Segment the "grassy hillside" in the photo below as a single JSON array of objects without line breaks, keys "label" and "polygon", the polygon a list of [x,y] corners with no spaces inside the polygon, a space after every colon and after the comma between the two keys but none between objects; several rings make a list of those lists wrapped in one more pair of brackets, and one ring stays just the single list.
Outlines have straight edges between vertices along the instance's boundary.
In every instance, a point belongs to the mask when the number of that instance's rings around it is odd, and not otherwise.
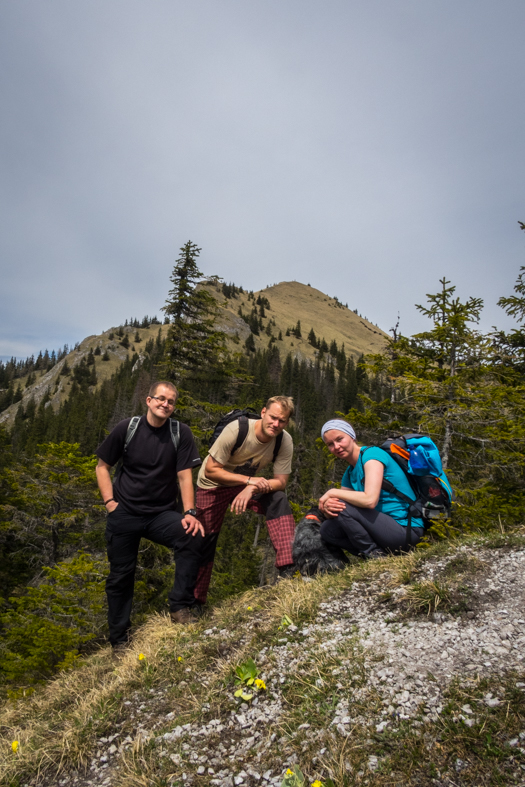
[{"label": "grassy hillside", "polygon": [[[137,634],[124,659],[115,663],[106,647],[24,699],[4,705],[1,716],[0,783],[7,785],[113,785],[117,787],[162,787],[188,785],[306,787],[315,780],[338,787],[369,785],[376,787],[439,785],[469,786],[523,784],[524,677],[520,651],[523,620],[516,585],[523,589],[524,535],[498,535],[446,543],[402,557],[353,563],[345,571],[305,582],[293,578],[269,588],[254,589],[215,608],[209,617],[189,627],[173,626],[165,615],[154,616]],[[252,658],[263,685],[244,687],[245,698],[235,696],[237,668],[248,663]],[[297,768],[305,774],[305,780],[289,774]]]},{"label": "grassy hillside", "polygon": [[[95,365],[97,377],[97,387],[105,380],[110,378],[126,358],[135,352],[140,356],[142,349],[149,339],[156,339],[159,333],[165,338],[167,327],[154,324],[147,328],[138,328],[141,342],[134,341],[138,329],[127,327],[122,329],[130,344],[129,349],[121,345],[122,338],[117,335],[118,328],[112,328],[100,335],[93,335],[86,338],[64,358],[47,372],[37,373],[37,379],[35,383],[26,388],[27,376],[17,379],[16,384],[20,383],[23,393],[22,403],[25,407],[32,396],[38,405],[48,391],[51,396],[50,405],[56,410],[68,396],[72,383],[72,378],[62,374],[65,363],[72,369],[88,357],[90,350],[100,349],[100,355],[95,356]],[[15,403],[0,414],[0,424],[4,424],[9,428],[12,424],[20,403]],[[105,351],[110,360],[101,360]]]},{"label": "grassy hillside", "polygon": [[[252,300],[245,291],[230,299],[223,297],[220,285],[211,289],[221,305],[217,323],[227,336],[229,349],[234,352],[241,350],[251,332],[249,326],[238,314],[239,309],[248,315],[259,295],[264,296],[271,304],[262,320],[263,328],[259,336],[254,336],[256,349],[267,347],[270,339],[265,329],[270,321],[273,337],[283,336],[276,343],[283,360],[290,351],[294,357],[314,361],[318,351],[306,340],[312,327],[317,337],[330,343],[334,339],[340,348],[343,344],[347,356],[358,358],[362,353],[379,352],[384,346],[386,334],[372,323],[360,317],[337,300],[312,287],[296,282],[283,282],[255,293]],[[27,377],[17,380],[24,391],[22,403],[25,407],[32,396],[38,405],[48,391],[51,396],[50,405],[56,410],[68,396],[72,383],[71,378],[61,374],[66,363],[72,369],[88,357],[90,350],[100,349],[100,355],[95,356],[97,386],[110,377],[127,357],[135,352],[140,355],[149,339],[166,338],[168,326],[153,324],[148,328],[123,327],[122,331],[129,342],[128,349],[122,345],[122,338],[117,335],[118,328],[112,328],[102,334],[87,337],[61,361],[48,372],[37,374],[36,382],[26,388]],[[12,425],[19,403],[16,403],[0,414],[0,424]],[[286,334],[287,329],[295,327],[301,321],[302,338]],[[110,360],[103,361],[102,357],[106,350]],[[135,339],[137,332],[141,342]]]},{"label": "grassy hillside", "polygon": [[[249,300],[246,292],[231,299],[221,299],[223,311],[219,320],[222,327],[230,337],[238,330],[240,339],[245,340],[249,333],[249,328],[237,314],[240,307],[244,313],[249,313],[258,296],[264,296],[270,303],[270,308],[265,310],[266,316],[262,321],[265,327],[270,319],[275,321],[274,336],[282,332],[283,339],[277,345],[283,357],[289,352],[300,358],[315,359],[316,351],[306,340],[312,327],[317,337],[329,343],[334,339],[340,348],[343,344],[347,356],[352,355],[356,360],[362,353],[378,352],[384,347],[386,334],[375,325],[361,317],[337,300],[308,285],[293,281],[280,283],[254,293],[254,300]],[[295,327],[299,319],[301,323],[302,339],[297,339],[294,335],[286,336],[286,329]],[[255,337],[256,348],[268,346],[268,336],[264,333],[259,337]],[[213,293],[220,298],[220,289]]]}]

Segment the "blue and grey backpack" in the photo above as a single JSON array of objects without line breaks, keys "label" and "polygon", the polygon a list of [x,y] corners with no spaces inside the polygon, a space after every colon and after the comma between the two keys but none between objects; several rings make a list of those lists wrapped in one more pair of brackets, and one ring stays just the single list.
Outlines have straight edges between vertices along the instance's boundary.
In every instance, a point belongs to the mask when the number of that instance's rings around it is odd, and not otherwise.
[{"label": "blue and grey backpack", "polygon": [[383,478],[382,489],[396,496],[408,504],[407,545],[410,541],[411,521],[413,517],[422,518],[426,530],[432,526],[432,520],[442,515],[450,516],[452,502],[455,500],[455,495],[443,469],[439,450],[430,437],[415,433],[411,433],[386,439],[379,447],[389,454],[404,472],[417,499],[412,500],[394,487],[392,483]]}]

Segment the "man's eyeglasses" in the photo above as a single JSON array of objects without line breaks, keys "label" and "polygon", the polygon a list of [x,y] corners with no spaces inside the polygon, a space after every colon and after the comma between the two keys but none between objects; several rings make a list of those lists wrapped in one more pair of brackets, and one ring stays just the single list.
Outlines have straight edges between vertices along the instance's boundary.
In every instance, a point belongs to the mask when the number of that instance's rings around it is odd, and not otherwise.
[{"label": "man's eyeglasses", "polygon": [[149,398],[156,399],[159,403],[160,404],[166,404],[166,402],[169,406],[174,407],[176,403],[176,400],[172,399],[167,399],[166,397],[162,396],[152,396]]}]

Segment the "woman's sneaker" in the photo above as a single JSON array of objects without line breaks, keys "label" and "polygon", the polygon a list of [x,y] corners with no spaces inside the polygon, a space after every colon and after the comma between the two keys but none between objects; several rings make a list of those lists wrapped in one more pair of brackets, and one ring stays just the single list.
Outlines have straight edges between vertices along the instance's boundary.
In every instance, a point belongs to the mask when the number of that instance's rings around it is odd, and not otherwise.
[{"label": "woman's sneaker", "polygon": [[362,556],[366,559],[378,559],[388,557],[388,553],[381,548],[377,548],[372,550],[368,553],[363,553]]}]

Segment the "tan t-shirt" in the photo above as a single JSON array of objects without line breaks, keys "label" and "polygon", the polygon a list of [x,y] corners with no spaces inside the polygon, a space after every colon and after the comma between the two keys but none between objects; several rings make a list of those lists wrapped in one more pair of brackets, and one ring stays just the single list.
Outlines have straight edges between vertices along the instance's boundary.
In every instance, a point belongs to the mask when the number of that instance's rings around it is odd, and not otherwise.
[{"label": "tan t-shirt", "polygon": [[[244,477],[238,483],[243,484],[246,476],[254,476],[263,468],[272,462],[276,437],[267,443],[263,443],[257,439],[255,432],[256,420],[249,420],[247,438],[231,457],[231,452],[238,436],[240,422],[236,420],[227,425],[212,446],[199,471],[197,482],[198,487],[206,489],[216,488],[221,485],[206,477],[205,470],[209,454],[229,472],[237,473]],[[293,441],[290,435],[284,430],[281,446],[274,465],[274,475],[290,474],[293,454]]]}]

